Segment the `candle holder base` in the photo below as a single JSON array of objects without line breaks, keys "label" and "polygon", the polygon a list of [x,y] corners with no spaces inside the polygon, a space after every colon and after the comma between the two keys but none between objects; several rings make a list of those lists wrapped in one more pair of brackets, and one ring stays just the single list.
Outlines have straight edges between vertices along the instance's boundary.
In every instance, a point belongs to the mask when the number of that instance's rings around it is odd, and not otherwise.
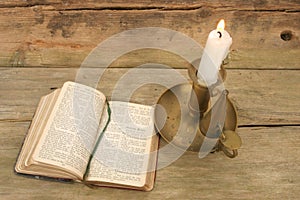
[{"label": "candle holder base", "polygon": [[[221,148],[225,146],[219,143],[220,140],[222,144],[222,137],[218,138],[207,138],[204,133],[200,132],[200,114],[198,115],[191,111],[189,106],[189,102],[192,89],[192,84],[187,83],[177,85],[169,89],[161,95],[159,99],[155,108],[154,119],[155,125],[159,132],[162,138],[167,142],[181,149],[190,151],[199,152],[201,146],[204,140],[216,140],[216,145],[211,151],[219,150],[223,150],[226,155],[230,157],[235,157],[237,154],[237,150],[235,153],[235,149],[228,148]],[[226,118],[223,130],[224,131],[229,128],[230,131],[235,132],[237,125],[237,117],[236,110],[233,104],[229,98],[227,98],[226,107]],[[224,134],[221,135],[224,137]]]}]

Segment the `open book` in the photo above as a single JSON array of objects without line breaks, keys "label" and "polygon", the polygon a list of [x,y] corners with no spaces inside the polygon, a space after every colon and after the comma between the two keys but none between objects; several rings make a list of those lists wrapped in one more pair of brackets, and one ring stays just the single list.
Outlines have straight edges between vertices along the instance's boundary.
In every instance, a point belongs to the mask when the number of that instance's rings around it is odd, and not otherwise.
[{"label": "open book", "polygon": [[100,92],[90,87],[78,83],[70,82],[66,82],[61,89],[56,90],[50,94],[41,98],[27,135],[24,142],[15,166],[15,170],[17,173],[30,175],[78,181],[89,185],[117,187],[149,191],[153,188],[155,176],[156,159],[158,146],[158,137],[155,132],[153,121],[153,107],[144,105],[117,101],[107,102],[105,96]]}]

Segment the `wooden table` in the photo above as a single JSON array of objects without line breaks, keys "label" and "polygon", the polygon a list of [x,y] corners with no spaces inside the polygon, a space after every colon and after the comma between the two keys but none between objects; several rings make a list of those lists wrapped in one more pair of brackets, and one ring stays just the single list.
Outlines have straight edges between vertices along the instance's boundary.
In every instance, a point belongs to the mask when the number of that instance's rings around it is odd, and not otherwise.
[{"label": "wooden table", "polygon": [[[83,2],[66,0],[61,2],[56,0],[36,1],[11,0],[0,2],[0,124],[1,128],[0,137],[0,199],[222,199],[298,199],[300,195],[300,69],[300,1],[253,0],[248,2],[236,0],[230,1],[183,1],[175,0],[171,2],[156,0],[144,0],[140,3],[132,1],[126,2],[116,1],[98,2],[91,0]],[[236,104],[239,113],[238,132],[244,141],[237,158],[229,159],[222,153],[211,154],[203,159],[198,159],[197,154],[188,152],[170,165],[158,171],[154,191],[144,192],[107,188],[92,189],[82,184],[69,184],[31,179],[15,175],[13,169],[16,158],[40,97],[61,86],[65,81],[74,80],[81,64],[86,56],[100,43],[111,36],[125,30],[144,27],[159,27],[171,29],[185,34],[204,46],[208,34],[215,26],[220,18],[224,18],[227,23],[226,28],[233,39],[227,71],[226,87],[230,92],[230,96]],[[127,71],[145,63],[161,63],[169,66],[187,77],[186,62],[177,56],[157,50],[144,49],[132,52],[119,58],[109,66],[97,87],[110,97],[116,83]],[[145,104],[154,104],[165,89],[158,85],[147,85],[137,90],[131,100]],[[152,73],[163,79],[173,80],[162,73],[173,69],[164,69],[152,68]],[[140,80],[148,76],[143,69],[137,69],[131,80]],[[115,91],[122,96],[122,91]]]}]

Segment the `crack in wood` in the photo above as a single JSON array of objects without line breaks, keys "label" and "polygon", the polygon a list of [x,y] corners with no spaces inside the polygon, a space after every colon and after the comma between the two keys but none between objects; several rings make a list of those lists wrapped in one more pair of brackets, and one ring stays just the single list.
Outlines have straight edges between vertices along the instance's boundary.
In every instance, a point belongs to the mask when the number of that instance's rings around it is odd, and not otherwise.
[{"label": "crack in wood", "polygon": [[5,5],[0,5],[0,9],[3,8],[30,8],[38,6],[51,6],[56,5],[58,4],[54,4],[48,3],[49,4],[45,3],[36,3],[32,4],[28,3],[29,4],[22,4],[24,5],[20,4],[22,5],[17,4]]},{"label": "crack in wood", "polygon": [[[67,69],[80,68],[80,66],[58,66],[60,65],[52,66],[43,65],[39,66],[30,66],[26,65],[22,66],[13,65],[11,66],[0,66],[0,69],[5,69],[18,68],[22,67],[20,68],[33,69],[31,68],[41,69]],[[266,70],[275,71],[283,71],[287,70],[298,71],[300,70],[300,68],[291,68],[287,67],[283,68],[271,68],[255,67],[249,66],[251,67],[245,67],[241,68],[235,67],[226,68],[227,71],[234,70],[257,70],[262,71]],[[131,69],[133,68],[129,66],[126,66],[122,67],[111,67],[111,69]],[[177,67],[173,69],[169,69],[172,70],[177,69],[175,70],[188,69],[185,67]],[[95,69],[100,68],[102,67],[84,67],[87,69]],[[150,68],[152,67],[147,67],[147,69],[157,69],[156,67]]]},{"label": "crack in wood", "polygon": [[[45,9],[45,10],[50,11],[100,11],[104,10],[111,11],[148,11],[152,10],[163,11],[193,11],[198,10],[205,7],[205,8],[212,9],[220,9],[224,11],[231,12],[231,11],[250,12],[280,12],[295,13],[300,12],[300,10],[293,8],[271,9],[263,9],[265,8],[259,9],[254,7],[253,9],[242,9],[244,8],[237,9],[231,6],[223,6],[225,5],[218,7],[219,6],[199,5],[174,5],[170,6],[166,5],[160,6],[114,6],[92,7],[73,7],[69,8],[65,6],[65,7],[57,3],[34,3],[36,4],[32,4],[14,5],[16,4],[8,5],[0,5],[0,9],[3,8],[31,8],[39,6],[46,7]],[[46,6],[54,6],[51,8]]]},{"label": "crack in wood", "polygon": [[[268,128],[285,127],[300,127],[300,124],[245,124],[243,125],[238,125],[238,128]],[[0,123],[8,122],[15,123],[20,123],[27,122],[29,123],[33,120],[29,119],[0,119]]]},{"label": "crack in wood", "polygon": [[31,119],[0,119],[0,123],[3,122],[20,123],[23,122],[30,122],[33,120]]},{"label": "crack in wood", "polygon": [[134,7],[124,6],[116,6],[114,7],[107,7],[89,8],[67,8],[59,9],[57,10],[64,11],[97,11],[101,10],[118,11],[137,11],[150,10],[169,11],[180,11],[197,10],[202,8],[204,6],[191,6],[181,7],[173,6],[175,7],[169,6],[138,6]]},{"label": "crack in wood", "polygon": [[[18,147],[14,147],[10,148],[2,148],[0,149],[1,151],[6,150],[16,150],[20,148]],[[0,193],[0,194],[4,194],[2,193]]]},{"label": "crack in wood", "polygon": [[248,125],[238,125],[238,128],[253,128],[264,127],[268,128],[273,127],[297,127],[299,126],[300,128],[300,124],[250,124]]}]

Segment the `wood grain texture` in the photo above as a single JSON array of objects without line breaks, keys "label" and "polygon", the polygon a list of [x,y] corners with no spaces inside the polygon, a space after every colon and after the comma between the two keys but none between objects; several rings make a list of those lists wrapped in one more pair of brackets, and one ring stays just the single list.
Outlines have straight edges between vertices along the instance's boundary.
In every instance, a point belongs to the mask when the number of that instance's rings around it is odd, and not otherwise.
[{"label": "wood grain texture", "polygon": [[[216,7],[205,6],[189,10],[154,10],[150,9],[136,10],[105,10],[78,10],[74,9],[57,11],[53,6],[41,5],[25,7],[0,8],[0,66],[37,67],[79,67],[83,60],[97,45],[113,35],[129,29],[145,27],[158,27],[170,29],[180,32],[197,41],[200,45],[204,46],[209,32],[215,28],[218,21],[223,17],[226,21],[226,28],[233,38],[232,52],[230,56],[230,68],[273,69],[283,68],[292,69],[299,69],[300,39],[299,41],[300,26],[299,13],[300,7],[297,2],[287,3],[297,11],[287,12],[285,6],[272,10],[261,10],[237,8],[225,9],[227,5]],[[116,63],[111,67],[132,67],[131,59],[127,58],[121,63]],[[282,31],[290,31],[290,41],[281,40]],[[147,59],[147,54],[136,54],[138,59]],[[178,60],[162,56],[162,60],[172,60],[177,64]],[[120,47],[112,46],[111,51]]]},{"label": "wood grain texture", "polygon": [[106,0],[104,1],[88,0],[84,2],[80,2],[75,0],[66,0],[62,1],[54,0],[42,0],[44,1],[36,0],[25,1],[21,0],[9,0],[0,2],[0,7],[27,7],[41,5],[47,6],[51,6],[57,10],[80,9],[128,9],[126,10],[133,9],[165,9],[183,9],[181,10],[196,9],[202,7],[209,7],[222,9],[226,10],[233,9],[237,9],[237,4],[239,9],[244,9],[256,11],[257,10],[274,10],[291,11],[295,11],[300,4],[297,0],[289,1],[286,0],[282,1],[271,0],[261,1],[258,0],[246,1],[233,0],[229,1],[213,0],[201,1],[187,0],[183,1],[179,0],[166,1],[156,0],[144,0],[140,1],[128,0],[130,1],[116,0],[112,1]]},{"label": "wood grain texture", "polygon": [[243,140],[243,145],[239,152],[239,156],[234,159],[230,159],[219,153],[211,154],[201,160],[197,158],[197,154],[189,152],[186,153],[176,161],[169,166],[158,171],[154,190],[150,192],[141,192],[109,188],[102,188],[92,189],[80,184],[70,184],[32,179],[15,175],[12,170],[22,141],[30,122],[0,122],[1,131],[0,138],[1,143],[0,148],[0,154],[1,158],[0,162],[2,169],[0,172],[0,193],[2,198],[9,199],[55,199],[105,199],[159,199],[163,198],[168,199],[267,199],[296,199],[300,195],[299,184],[300,180],[299,171],[300,160],[298,156],[300,152],[299,141],[299,127],[255,128],[240,128],[240,134]]},{"label": "wood grain texture", "polygon": [[[228,70],[225,85],[237,107],[239,118],[239,125],[257,125],[280,124],[300,124],[300,119],[299,104],[300,94],[295,91],[300,91],[300,72],[292,70]],[[83,73],[75,69],[65,69],[51,68],[47,69],[25,68],[10,68],[12,69],[2,68],[0,70],[2,78],[0,81],[1,107],[0,120],[18,121],[31,120],[37,104],[41,96],[48,94],[53,89],[61,87],[63,83],[69,80],[73,81],[76,80],[92,86],[91,81],[98,79],[98,74],[101,69],[96,69],[90,68]],[[101,79],[97,85],[97,89],[101,90],[109,99],[114,91],[114,100],[126,100],[127,96],[134,102],[152,105],[156,103],[159,97],[166,89],[163,84],[169,84],[167,86],[178,83],[174,78],[178,72],[188,82],[187,70],[178,70],[151,68],[120,69],[108,68],[102,75]],[[76,74],[81,74],[82,79],[76,78]],[[128,78],[128,80],[120,84],[120,80]],[[288,77],[289,83],[284,82]],[[161,84],[149,84],[153,82]],[[131,94],[131,96],[126,95]]]},{"label": "wood grain texture", "polygon": [[[73,0],[9,0],[0,2],[0,159],[0,199],[162,199],[298,199],[300,195],[300,139],[300,112],[299,108],[300,92],[300,0],[252,0],[248,1],[234,0],[229,1],[213,0],[202,1],[190,0],[174,0],[170,1],[152,0],[133,1],[113,0],[98,1],[94,0],[79,1]],[[82,62],[97,45],[114,35],[130,29],[146,27],[161,27],[177,31],[184,34],[204,46],[208,34],[222,17],[226,22],[226,29],[233,37],[225,85],[238,109],[239,121],[238,132],[244,141],[237,158],[229,159],[220,152],[199,160],[195,153],[188,152],[169,166],[158,171],[154,190],[148,193],[110,188],[92,189],[82,184],[70,184],[24,178],[14,174],[13,167],[22,143],[40,98],[61,86],[66,81],[80,80],[86,84],[93,85],[93,80],[98,78],[102,68],[88,68],[81,76],[77,77]],[[110,98],[125,100],[130,89],[144,82],[155,81],[167,84],[174,84],[179,79],[175,78],[176,72],[186,78],[189,63],[177,55],[159,50],[143,49],[132,51],[116,59],[104,73],[96,87]],[[142,104],[154,104],[166,87],[156,84],[147,84],[133,91],[131,100]],[[158,63],[175,69],[161,69],[155,65],[150,68],[137,68],[146,63]],[[113,51],[126,43],[113,45],[109,51]],[[128,77],[128,82],[121,82]]]}]

